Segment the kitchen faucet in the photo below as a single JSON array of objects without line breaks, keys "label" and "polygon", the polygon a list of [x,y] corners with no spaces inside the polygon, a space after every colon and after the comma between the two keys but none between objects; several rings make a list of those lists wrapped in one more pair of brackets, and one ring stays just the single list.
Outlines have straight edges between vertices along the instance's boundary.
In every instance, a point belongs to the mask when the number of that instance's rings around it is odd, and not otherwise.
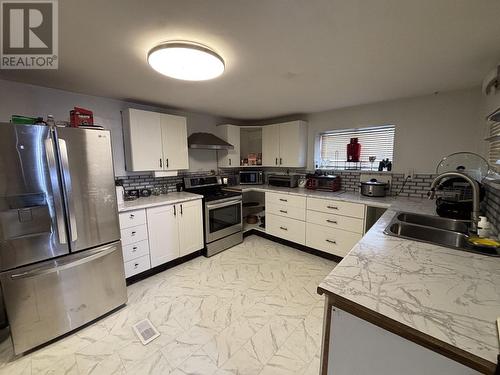
[{"label": "kitchen faucet", "polygon": [[429,199],[435,199],[435,191],[437,186],[443,178],[452,177],[457,177],[465,179],[472,187],[473,201],[473,209],[471,215],[471,222],[472,220],[471,229],[472,232],[476,232],[480,213],[479,209],[480,201],[480,188],[478,182],[474,179],[470,177],[466,174],[461,172],[457,172],[449,171],[450,172],[445,172],[439,175],[433,180],[429,193],[428,192]]}]

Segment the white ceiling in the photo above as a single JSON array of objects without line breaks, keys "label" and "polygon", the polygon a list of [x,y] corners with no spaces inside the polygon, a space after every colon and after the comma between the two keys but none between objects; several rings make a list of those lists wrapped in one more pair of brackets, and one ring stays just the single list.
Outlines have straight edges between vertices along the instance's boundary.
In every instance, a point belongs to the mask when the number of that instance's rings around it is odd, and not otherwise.
[{"label": "white ceiling", "polygon": [[[204,112],[240,119],[258,119],[298,113],[306,113],[377,101],[428,94],[434,92],[478,86],[487,72],[500,61],[500,1],[496,0],[200,0],[105,0],[60,0],[59,4],[60,18],[60,67],[58,71],[1,71],[0,78],[9,79],[91,94]],[[226,72],[220,77],[211,81],[199,82],[178,81],[159,75],[146,64],[146,56],[149,49],[160,42],[175,39],[186,39],[206,44],[222,55],[226,63]]]}]

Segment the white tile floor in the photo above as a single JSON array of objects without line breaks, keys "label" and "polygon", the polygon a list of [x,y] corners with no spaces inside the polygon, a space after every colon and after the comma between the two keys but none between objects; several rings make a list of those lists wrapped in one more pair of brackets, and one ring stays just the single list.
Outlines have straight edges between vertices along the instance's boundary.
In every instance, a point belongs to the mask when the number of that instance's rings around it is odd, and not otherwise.
[{"label": "white tile floor", "polygon": [[[244,243],[211,258],[200,257],[128,287],[129,301],[126,307],[110,316],[66,338],[10,363],[11,353],[7,345],[0,349],[0,374],[116,374],[240,374],[282,375],[289,374],[318,375],[323,306],[323,297],[316,294],[316,286],[334,267],[336,263],[254,236],[245,238]],[[145,347],[133,334],[131,325],[145,317],[149,318],[161,332],[161,336]]]}]

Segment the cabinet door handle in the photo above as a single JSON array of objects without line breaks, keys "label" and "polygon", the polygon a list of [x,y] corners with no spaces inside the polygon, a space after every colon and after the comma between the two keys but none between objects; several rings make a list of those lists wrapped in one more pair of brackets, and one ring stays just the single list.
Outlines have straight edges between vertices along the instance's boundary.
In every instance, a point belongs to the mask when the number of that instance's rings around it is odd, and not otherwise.
[{"label": "cabinet door handle", "polygon": [[160,157],[159,162],[160,168],[162,168],[162,160]]},{"label": "cabinet door handle", "polygon": [[173,209],[174,216],[176,216],[176,207],[174,204]]},{"label": "cabinet door handle", "polygon": [[337,221],[333,220],[327,219],[326,222],[334,224],[338,224]]},{"label": "cabinet door handle", "polygon": [[229,165],[231,166],[232,165],[231,162],[231,158],[227,159],[229,160]]},{"label": "cabinet door handle", "polygon": [[132,252],[135,252],[137,249],[137,247],[133,247],[132,250]]},{"label": "cabinet door handle", "polygon": [[136,232],[134,231],[132,231],[131,234],[131,236],[135,236]]},{"label": "cabinet door handle", "polygon": [[288,230],[286,227],[280,226],[280,229],[286,231]]},{"label": "cabinet door handle", "polygon": [[280,156],[280,163],[278,164],[282,165],[282,158]]},{"label": "cabinet door handle", "polygon": [[332,206],[328,205],[327,208],[330,209],[338,210],[338,207],[336,206]]},{"label": "cabinet door handle", "polygon": [[181,203],[180,206],[180,214],[183,215],[183,207]]},{"label": "cabinet door handle", "polygon": [[336,241],[328,239],[325,240],[325,241],[332,244],[336,244]]},{"label": "cabinet door handle", "polygon": [[275,165],[278,165],[278,158],[276,157],[275,161]]},{"label": "cabinet door handle", "polygon": [[287,213],[289,212],[285,210],[278,210],[282,213],[288,214]]},{"label": "cabinet door handle", "polygon": [[134,214],[130,214],[130,219],[132,219],[136,216]]},{"label": "cabinet door handle", "polygon": [[288,200],[286,199],[280,198],[279,200],[284,202],[288,202]]},{"label": "cabinet door handle", "polygon": [[139,263],[135,263],[134,266],[134,268],[137,268],[139,265]]},{"label": "cabinet door handle", "polygon": [[166,167],[169,168],[169,160],[167,157],[166,162]]}]

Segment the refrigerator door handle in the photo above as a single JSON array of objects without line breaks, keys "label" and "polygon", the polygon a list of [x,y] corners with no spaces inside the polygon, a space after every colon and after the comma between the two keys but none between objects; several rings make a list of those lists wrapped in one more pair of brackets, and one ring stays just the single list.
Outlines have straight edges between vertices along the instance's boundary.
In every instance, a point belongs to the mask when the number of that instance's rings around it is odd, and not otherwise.
[{"label": "refrigerator door handle", "polygon": [[62,172],[66,194],[68,207],[69,220],[71,241],[76,242],[78,238],[76,220],[72,189],[71,174],[70,176],[69,165],[67,147],[65,140],[59,138],[58,143],[61,160],[61,164]]},{"label": "refrigerator door handle", "polygon": [[47,160],[49,168],[50,183],[52,188],[56,223],[57,230],[59,242],[61,244],[67,244],[66,235],[66,231],[64,218],[63,211],[63,206],[61,196],[61,192],[59,184],[54,146],[52,137],[45,139],[45,147]]},{"label": "refrigerator door handle", "polygon": [[117,247],[113,246],[109,246],[92,253],[87,250],[86,254],[91,254],[84,257],[77,259],[70,259],[63,262],[58,261],[48,266],[42,267],[38,267],[28,271],[15,274],[13,274],[9,277],[13,280],[28,278],[41,275],[57,272],[83,264],[90,262],[94,260],[105,256],[117,250]]}]

